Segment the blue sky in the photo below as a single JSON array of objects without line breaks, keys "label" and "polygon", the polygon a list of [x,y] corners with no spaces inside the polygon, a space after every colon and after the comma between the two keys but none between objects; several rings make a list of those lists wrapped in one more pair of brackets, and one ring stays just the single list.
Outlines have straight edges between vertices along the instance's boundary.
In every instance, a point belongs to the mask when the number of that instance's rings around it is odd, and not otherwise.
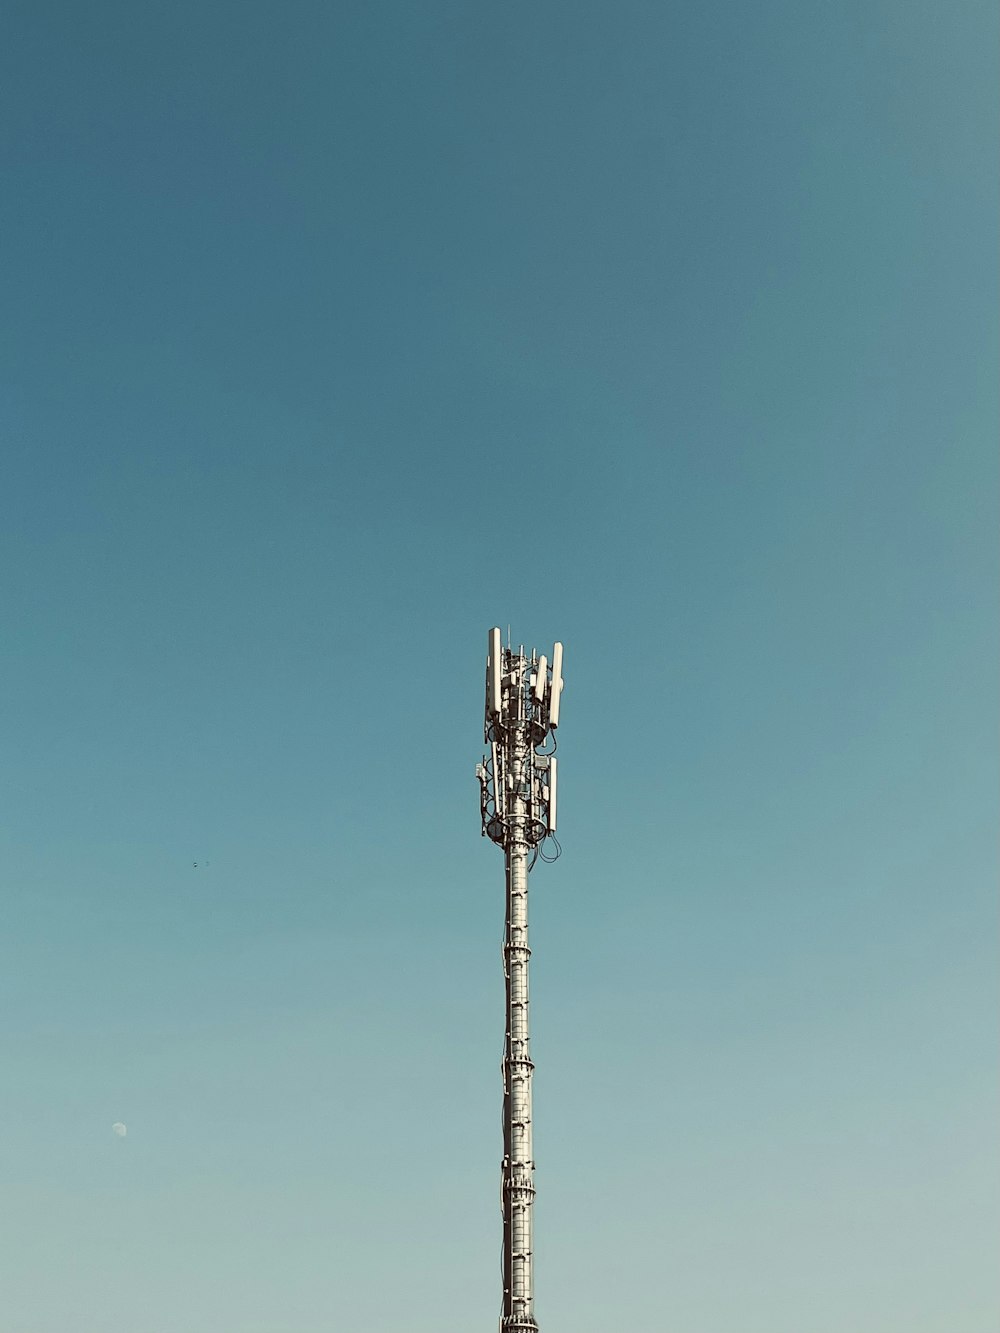
[{"label": "blue sky", "polygon": [[477,784],[486,629],[510,623],[516,643],[566,642],[559,863],[532,876],[538,1318],[547,1333],[992,1333],[997,1317],[996,998],[996,12],[984,3],[551,3],[34,3],[10,10],[2,43],[0,377],[3,758],[2,1333],[457,1333],[491,1325],[498,1311],[502,861],[478,833]]}]

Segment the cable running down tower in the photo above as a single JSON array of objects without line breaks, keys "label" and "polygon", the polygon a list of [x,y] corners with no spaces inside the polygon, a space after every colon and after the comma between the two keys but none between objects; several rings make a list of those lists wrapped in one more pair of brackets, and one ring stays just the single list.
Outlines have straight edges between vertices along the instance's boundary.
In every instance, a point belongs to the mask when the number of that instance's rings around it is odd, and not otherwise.
[{"label": "cable running down tower", "polygon": [[[529,1053],[528,938],[528,873],[540,855],[547,862],[558,858],[556,736],[562,687],[562,643],[555,643],[550,667],[546,657],[502,647],[499,627],[489,631],[486,684],[485,735],[488,751],[477,769],[481,792],[482,832],[505,851],[506,903],[503,954],[506,1000],[503,1064],[503,1150],[501,1199],[503,1222],[503,1297],[499,1333],[538,1333],[533,1310],[533,1221],[532,1076],[534,1067]],[[548,856],[543,847],[551,838],[553,853]]]}]

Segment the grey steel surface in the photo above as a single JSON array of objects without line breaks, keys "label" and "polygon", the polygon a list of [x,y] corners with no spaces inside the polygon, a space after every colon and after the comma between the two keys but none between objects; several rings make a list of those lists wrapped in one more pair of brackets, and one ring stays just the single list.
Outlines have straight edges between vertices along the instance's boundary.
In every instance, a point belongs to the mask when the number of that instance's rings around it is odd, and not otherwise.
[{"label": "grey steel surface", "polygon": [[[489,750],[476,772],[480,782],[483,832],[504,850],[506,894],[503,957],[505,984],[505,1035],[502,1065],[503,1089],[503,1151],[501,1192],[503,1224],[501,1333],[538,1333],[534,1315],[533,1244],[534,1163],[532,1133],[532,1064],[529,1045],[528,877],[543,842],[555,833],[555,730],[562,684],[560,673],[549,677],[546,657],[502,648],[498,629],[490,630],[487,664],[485,735]],[[561,672],[562,644],[556,644],[552,662],[556,672]],[[537,751],[548,742],[551,747],[542,754]]]}]

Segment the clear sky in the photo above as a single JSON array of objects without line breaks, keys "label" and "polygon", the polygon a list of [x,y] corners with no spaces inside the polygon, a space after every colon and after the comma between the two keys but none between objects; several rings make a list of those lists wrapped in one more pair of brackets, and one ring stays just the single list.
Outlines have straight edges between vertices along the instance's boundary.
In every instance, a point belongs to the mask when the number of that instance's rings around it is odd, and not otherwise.
[{"label": "clear sky", "polygon": [[996,1333],[996,1149],[996,171],[996,6],[983,0],[829,0],[548,2],[12,0],[0,45],[0,371],[2,654],[0,1333],[450,1333],[494,1328],[499,1304],[502,858],[479,834],[477,782],[486,630],[497,622],[527,646],[566,642],[560,788],[563,859],[532,876],[538,1316],[544,1333]]}]

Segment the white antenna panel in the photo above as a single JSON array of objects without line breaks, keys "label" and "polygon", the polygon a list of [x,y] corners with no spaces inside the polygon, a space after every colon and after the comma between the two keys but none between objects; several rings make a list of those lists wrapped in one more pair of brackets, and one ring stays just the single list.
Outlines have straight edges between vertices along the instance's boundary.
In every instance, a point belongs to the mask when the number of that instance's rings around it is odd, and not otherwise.
[{"label": "white antenna panel", "polygon": [[548,831],[553,834],[556,830],[557,816],[557,759],[553,756],[550,760],[549,772]]},{"label": "white antenna panel", "polygon": [[563,644],[558,642],[554,646],[553,655],[551,696],[549,712],[549,723],[553,729],[557,728],[559,719],[560,697],[563,685],[562,674]]},{"label": "white antenna panel", "polygon": [[488,646],[488,666],[487,705],[488,711],[493,717],[501,712],[501,632],[499,628],[493,628],[489,631]]},{"label": "white antenna panel", "polygon": [[547,657],[543,654],[538,661],[534,692],[536,700],[540,703],[544,701],[545,690],[547,679]]},{"label": "white antenna panel", "polygon": [[493,765],[494,793],[496,812],[502,817],[505,811],[506,801],[499,760],[497,744],[495,740],[491,744],[491,750]]}]

